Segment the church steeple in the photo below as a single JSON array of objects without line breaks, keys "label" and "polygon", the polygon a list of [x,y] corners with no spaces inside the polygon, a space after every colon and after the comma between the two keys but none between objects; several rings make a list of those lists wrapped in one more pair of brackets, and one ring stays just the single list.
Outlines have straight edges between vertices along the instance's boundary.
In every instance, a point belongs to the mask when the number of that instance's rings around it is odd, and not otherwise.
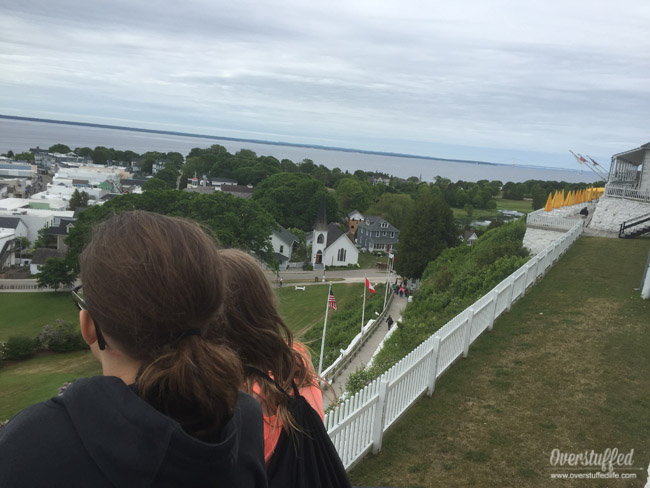
[{"label": "church steeple", "polygon": [[328,231],[328,226],[326,214],[326,200],[324,194],[321,199],[320,205],[316,221],[314,227],[314,231]]},{"label": "church steeple", "polygon": [[325,197],[323,194],[321,200],[317,218],[314,226],[312,246],[312,263],[315,269],[323,269],[327,244],[328,226],[326,214]]}]

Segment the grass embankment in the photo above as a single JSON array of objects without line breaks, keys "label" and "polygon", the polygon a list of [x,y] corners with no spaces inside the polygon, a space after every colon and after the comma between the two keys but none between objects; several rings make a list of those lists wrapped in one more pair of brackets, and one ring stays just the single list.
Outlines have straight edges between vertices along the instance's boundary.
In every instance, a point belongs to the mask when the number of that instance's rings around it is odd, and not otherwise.
[{"label": "grass embankment", "polygon": [[634,467],[638,480],[561,480],[560,486],[643,486],[650,457],[650,364],[647,359],[650,348],[650,302],[641,299],[637,289],[650,244],[649,240],[619,240],[582,237],[547,275],[495,323],[493,332],[482,335],[470,349],[469,357],[456,363],[438,382],[433,397],[420,400],[385,436],[381,453],[363,460],[351,473],[353,484],[409,487],[426,486],[512,486],[543,487],[556,484],[549,478],[552,473],[594,473],[597,468],[562,470],[550,466],[549,459],[553,448],[569,454],[591,451],[602,454],[608,447],[627,452],[634,448]]},{"label": "grass embankment", "polygon": [[405,310],[401,326],[390,338],[376,357],[371,370],[354,373],[346,386],[351,392],[361,388],[368,379],[375,378],[402,359],[437,330],[462,311],[488,292],[527,261],[528,251],[523,248],[522,243],[526,228],[522,220],[506,224],[485,233],[472,246],[462,245],[444,251],[427,266],[413,301]]},{"label": "grass embankment", "polygon": [[[99,365],[88,350],[65,354],[48,354],[4,367],[0,371],[0,421],[9,418],[26,406],[53,396],[64,382],[101,373]],[[78,321],[78,313],[73,305],[68,293],[2,293],[0,297],[0,308],[3,312],[0,318],[0,340],[4,340],[13,335],[25,335],[36,338],[43,324],[52,323],[59,317],[74,322]],[[328,285],[313,285],[306,287],[305,291],[296,291],[292,285],[277,290],[281,312],[288,325],[296,334],[297,338],[309,343],[316,363],[320,352],[320,337],[328,293]],[[329,313],[327,347],[331,351],[327,357],[336,357],[340,348],[345,347],[356,333],[357,327],[345,327],[338,316],[342,314],[346,317],[357,316],[360,324],[362,284],[333,284],[338,311]],[[372,318],[378,298],[367,302],[366,319]],[[378,286],[377,296],[381,295],[383,304],[383,295]],[[316,329],[314,333],[304,335],[312,328]],[[340,344],[347,339],[346,344]]]}]

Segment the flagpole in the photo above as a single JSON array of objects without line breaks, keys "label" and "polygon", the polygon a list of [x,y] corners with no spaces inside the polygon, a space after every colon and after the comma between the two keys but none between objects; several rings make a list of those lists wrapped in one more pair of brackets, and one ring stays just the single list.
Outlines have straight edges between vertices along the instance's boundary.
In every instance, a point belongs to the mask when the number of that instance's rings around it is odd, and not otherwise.
[{"label": "flagpole", "polygon": [[320,355],[318,371],[318,376],[320,376],[322,371],[323,356],[324,352],[324,347],[326,331],[327,322],[329,306],[329,299],[331,291],[331,282],[328,291],[326,309],[325,319],[324,323],[322,339]]},{"label": "flagpole", "polygon": [[[389,258],[388,256],[387,268],[386,283],[385,288],[386,286],[385,292],[385,296],[383,308],[385,311],[386,306],[388,289],[389,279],[389,277],[391,269],[390,262],[391,264],[390,257]],[[390,256],[390,252],[389,255]]]},{"label": "flagpole", "polygon": [[365,315],[365,311],[366,291],[366,284],[367,278],[365,274],[364,275],[363,296],[362,318],[361,325],[361,334],[363,334],[364,323]]}]

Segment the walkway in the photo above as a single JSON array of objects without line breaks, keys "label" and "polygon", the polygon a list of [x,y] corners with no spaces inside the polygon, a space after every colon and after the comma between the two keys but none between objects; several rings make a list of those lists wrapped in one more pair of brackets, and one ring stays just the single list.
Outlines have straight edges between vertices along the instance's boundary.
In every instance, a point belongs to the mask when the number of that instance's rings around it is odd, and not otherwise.
[{"label": "walkway", "polygon": [[[335,379],[332,385],[338,399],[345,392],[345,383],[350,375],[359,369],[366,366],[384,337],[388,331],[388,327],[384,318],[381,325],[377,327],[371,336],[365,343],[353,359],[347,366]],[[401,317],[403,311],[407,304],[407,299],[404,297],[395,296],[390,304],[387,316],[390,315],[396,323]],[[324,404],[330,403],[327,393],[324,396]]]}]

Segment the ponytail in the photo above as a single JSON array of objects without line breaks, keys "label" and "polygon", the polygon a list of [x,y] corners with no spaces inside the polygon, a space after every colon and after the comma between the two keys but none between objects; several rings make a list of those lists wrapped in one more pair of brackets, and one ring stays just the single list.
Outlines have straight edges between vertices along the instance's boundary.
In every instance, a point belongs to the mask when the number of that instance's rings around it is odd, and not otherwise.
[{"label": "ponytail", "polygon": [[224,425],[232,415],[239,396],[239,386],[244,381],[240,362],[236,354],[226,346],[210,342],[199,336],[188,336],[167,349],[149,363],[142,367],[135,382],[136,391],[141,397],[159,411],[179,422],[187,433],[200,439],[208,438]]}]

